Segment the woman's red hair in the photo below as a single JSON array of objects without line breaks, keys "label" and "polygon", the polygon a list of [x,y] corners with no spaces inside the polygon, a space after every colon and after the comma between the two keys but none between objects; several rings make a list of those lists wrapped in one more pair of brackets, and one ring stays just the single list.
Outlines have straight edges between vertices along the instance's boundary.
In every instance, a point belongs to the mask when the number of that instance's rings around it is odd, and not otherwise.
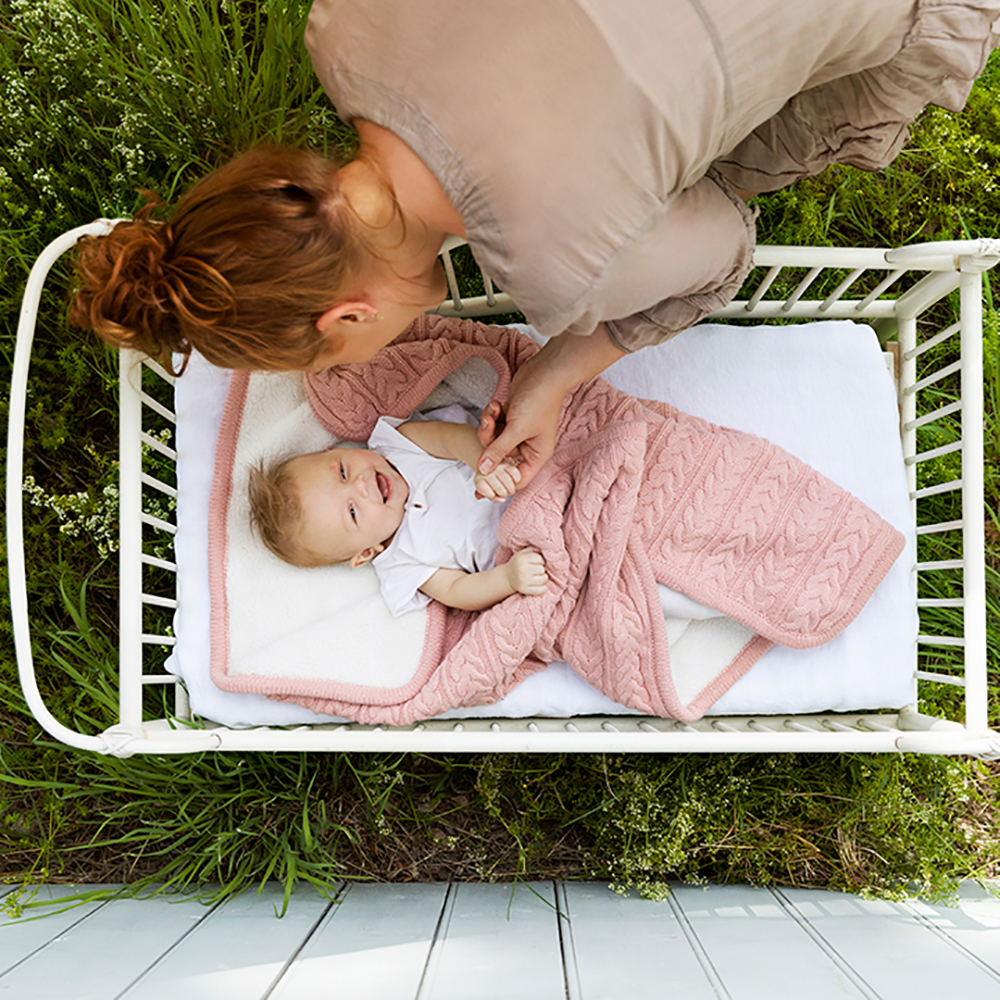
[{"label": "woman's red hair", "polygon": [[211,362],[224,367],[280,370],[309,368],[324,343],[315,323],[359,270],[367,254],[348,204],[338,191],[337,163],[309,151],[267,146],[246,153],[196,183],[181,200],[170,222],[154,221],[152,200],[130,221],[119,223],[107,236],[82,238],[77,249],[76,264],[81,284],[72,301],[69,318],[74,325],[93,329],[111,345],[138,349],[170,367],[172,354],[188,355],[194,347]]}]

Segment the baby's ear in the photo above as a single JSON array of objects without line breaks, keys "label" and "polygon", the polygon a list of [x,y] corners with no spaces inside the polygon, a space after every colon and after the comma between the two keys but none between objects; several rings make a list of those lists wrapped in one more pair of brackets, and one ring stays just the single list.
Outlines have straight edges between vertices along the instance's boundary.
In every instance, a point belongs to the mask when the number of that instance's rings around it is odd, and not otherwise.
[{"label": "baby's ear", "polygon": [[369,562],[384,550],[384,546],[380,543],[375,545],[367,547],[350,558],[349,563],[352,568],[357,568]]}]

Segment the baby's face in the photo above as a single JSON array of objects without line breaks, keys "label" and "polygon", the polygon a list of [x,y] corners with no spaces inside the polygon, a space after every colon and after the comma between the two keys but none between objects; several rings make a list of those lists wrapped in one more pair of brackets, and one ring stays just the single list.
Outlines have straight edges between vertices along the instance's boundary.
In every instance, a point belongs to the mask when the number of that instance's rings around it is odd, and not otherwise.
[{"label": "baby's face", "polygon": [[334,562],[350,561],[352,565],[359,565],[376,556],[400,525],[409,491],[408,483],[385,458],[369,450],[336,448],[326,451],[301,455],[290,461],[286,467],[299,497],[302,513],[298,529],[298,541],[305,548]]}]

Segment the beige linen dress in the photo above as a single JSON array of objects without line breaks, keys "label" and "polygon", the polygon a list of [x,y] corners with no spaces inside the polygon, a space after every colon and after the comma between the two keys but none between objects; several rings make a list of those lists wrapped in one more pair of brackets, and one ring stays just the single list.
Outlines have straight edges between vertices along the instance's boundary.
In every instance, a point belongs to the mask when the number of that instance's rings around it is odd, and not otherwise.
[{"label": "beige linen dress", "polygon": [[753,215],[728,186],[769,191],[840,161],[873,170],[890,162],[905,141],[908,123],[928,102],[959,111],[995,43],[999,0],[446,0],[314,0],[305,40],[321,83],[344,119],[365,118],[394,132],[425,161],[464,220],[475,259],[543,334],[589,334],[601,320],[626,351],[664,340],[721,306],[736,294],[750,266],[754,237]]}]

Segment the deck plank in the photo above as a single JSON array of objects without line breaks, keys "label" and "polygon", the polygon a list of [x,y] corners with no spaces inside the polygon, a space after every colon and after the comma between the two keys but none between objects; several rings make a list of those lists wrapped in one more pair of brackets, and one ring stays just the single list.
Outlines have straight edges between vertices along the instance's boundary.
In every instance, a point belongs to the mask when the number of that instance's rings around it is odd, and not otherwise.
[{"label": "deck plank", "polygon": [[[660,903],[612,894],[603,884],[545,882],[531,886],[503,884],[350,885],[334,904],[310,888],[296,893],[283,920],[274,918],[282,888],[271,884],[259,898],[252,891],[210,909],[190,900],[174,903],[164,897],[91,903],[35,921],[0,921],[0,996],[46,1000],[174,1000],[307,1000],[335,995],[346,1000],[470,1000],[516,997],[520,1000],[639,1000],[661,996],[729,1000],[799,995],[807,983],[809,998],[864,997],[868,1000],[910,1000],[915,996],[1000,997],[1000,900],[972,883],[963,885],[958,908],[916,900],[895,904],[820,890],[754,889],[743,886],[674,886],[674,896]],[[42,887],[38,898],[59,899],[97,887]]]},{"label": "deck plank", "polygon": [[566,991],[556,914],[553,883],[523,884],[454,883],[442,938],[436,944],[418,1000],[495,1000],[508,997],[520,1000],[565,1000]]},{"label": "deck plank", "polygon": [[413,884],[405,885],[356,883],[350,886],[277,984],[269,1000],[327,1000],[333,995],[339,1000],[408,1000],[416,995],[448,889],[444,884]]},{"label": "deck plank", "polygon": [[263,996],[330,906],[330,900],[308,885],[292,894],[286,913],[279,919],[275,917],[282,907],[283,889],[279,884],[267,885],[260,894],[250,891],[227,901],[212,912],[122,995],[122,1000],[225,1000],[254,1000]]},{"label": "deck plank", "polygon": [[987,889],[970,882],[965,884],[961,888],[957,907],[929,903],[921,900],[906,901],[905,907],[933,926],[936,930],[972,956],[1000,978],[1000,899]]},{"label": "deck plank", "polygon": [[718,995],[669,902],[643,900],[634,891],[624,897],[610,891],[605,883],[563,883],[567,914],[570,919],[572,947],[581,996],[589,1000],[661,1000],[665,996],[683,997],[687,1000],[717,1000]]},{"label": "deck plank", "polygon": [[178,939],[208,914],[207,907],[191,899],[174,902],[162,895],[150,898],[111,900],[56,938],[0,979],[0,987],[8,996],[45,1000],[107,1000],[115,997],[139,976]]},{"label": "deck plank", "polygon": [[[21,918],[3,917],[0,921],[0,990],[4,983],[4,975],[39,948],[43,948],[103,905],[99,902],[89,902],[77,905],[62,913],[51,911],[46,907],[41,910],[26,910]],[[38,887],[34,900],[38,902],[71,902],[73,897],[105,887],[94,885],[44,885]],[[41,913],[46,913],[43,919],[31,919]]]},{"label": "deck plank", "polygon": [[911,1000],[915,996],[951,996],[990,997],[1000,995],[1000,985],[996,978],[929,928],[903,905],[832,892],[784,889],[782,893],[824,938],[873,988],[883,1000]]},{"label": "deck plank", "polygon": [[799,996],[804,982],[808,983],[809,1000],[828,1000],[870,996],[849,969],[845,969],[805,931],[768,890],[737,885],[701,887],[674,885],[674,898],[697,937],[732,1000],[771,1000],[776,996]]}]

